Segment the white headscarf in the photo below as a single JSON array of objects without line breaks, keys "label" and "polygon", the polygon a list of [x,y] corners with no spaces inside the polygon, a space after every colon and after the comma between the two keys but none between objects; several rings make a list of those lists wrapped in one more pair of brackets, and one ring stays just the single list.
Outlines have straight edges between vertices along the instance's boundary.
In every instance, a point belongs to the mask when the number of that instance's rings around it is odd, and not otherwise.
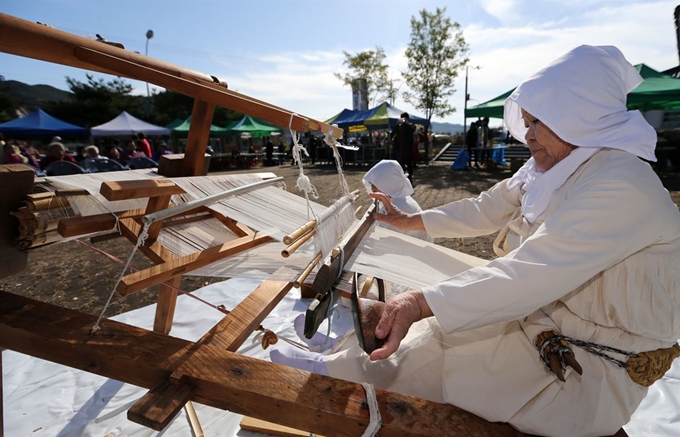
[{"label": "white headscarf", "polygon": [[508,130],[515,138],[524,143],[527,130],[521,112],[522,108],[546,125],[562,140],[579,147],[566,158],[544,173],[538,170],[532,157],[513,177],[507,185],[511,188],[521,182],[525,183],[525,193],[522,203],[522,213],[531,222],[545,210],[554,191],[560,188],[571,174],[600,148],[611,148],[626,151],[649,161],[657,161],[654,154],[657,138],[655,130],[648,124],[639,111],[626,111],[626,96],[644,80],[616,47],[582,45],[568,52],[520,84],[505,102],[504,121]]},{"label": "white headscarf", "polygon": [[364,183],[369,194],[372,192],[371,183],[383,193],[395,198],[404,198],[413,194],[414,192],[412,185],[406,176],[400,164],[394,160],[381,160],[366,173],[362,180]]}]

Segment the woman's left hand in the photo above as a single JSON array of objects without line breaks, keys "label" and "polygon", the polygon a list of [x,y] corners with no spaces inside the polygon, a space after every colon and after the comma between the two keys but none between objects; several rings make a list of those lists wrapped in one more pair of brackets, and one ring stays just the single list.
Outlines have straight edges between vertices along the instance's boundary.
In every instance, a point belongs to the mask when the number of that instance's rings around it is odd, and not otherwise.
[{"label": "woman's left hand", "polygon": [[433,315],[421,291],[415,290],[394,296],[387,301],[380,320],[376,328],[376,337],[380,339],[386,339],[383,346],[373,351],[370,356],[371,361],[374,361],[387,358],[398,349],[401,342],[408,332],[411,325],[417,321]]}]

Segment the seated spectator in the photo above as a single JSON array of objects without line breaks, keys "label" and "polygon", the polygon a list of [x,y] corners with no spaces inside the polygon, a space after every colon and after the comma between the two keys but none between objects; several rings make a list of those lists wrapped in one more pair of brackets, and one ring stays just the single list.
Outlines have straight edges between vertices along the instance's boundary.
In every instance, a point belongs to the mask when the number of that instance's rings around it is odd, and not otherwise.
[{"label": "seated spectator", "polygon": [[82,161],[89,157],[89,156],[86,151],[85,152],[86,147],[82,145],[80,145],[76,147],[76,153],[75,158],[79,165],[81,165]]},{"label": "seated spectator", "polygon": [[107,160],[108,158],[100,155],[98,147],[93,145],[89,145],[84,150],[88,157],[82,160],[80,164],[85,170],[89,172],[93,172],[97,170],[96,161],[101,160]]},{"label": "seated spectator", "polygon": [[57,161],[69,161],[73,163],[78,164],[72,155],[66,153],[66,149],[62,143],[54,142],[48,145],[47,156],[41,160],[39,164],[41,169],[45,169],[50,163]]},{"label": "seated spectator", "polygon": [[39,156],[38,151],[29,143],[22,140],[19,144],[19,149],[22,156],[27,158],[28,162],[27,163],[36,169],[40,169],[38,160]]},{"label": "seated spectator", "polygon": [[15,145],[10,142],[3,145],[3,164],[28,164],[28,158],[22,155],[18,146]]},{"label": "seated spectator", "polygon": [[121,155],[120,160],[120,164],[126,165],[130,159],[134,157],[145,156],[145,154],[137,150],[137,146],[134,140],[128,140],[125,149]]},{"label": "seated spectator", "polygon": [[113,146],[108,149],[108,153],[107,154],[108,158],[116,161],[120,163],[121,157],[120,149],[115,146]]},{"label": "seated spectator", "polygon": [[172,154],[172,152],[168,150],[165,142],[163,141],[158,141],[155,145],[155,151],[151,157],[151,159],[157,163],[159,162],[161,156],[164,155]]}]

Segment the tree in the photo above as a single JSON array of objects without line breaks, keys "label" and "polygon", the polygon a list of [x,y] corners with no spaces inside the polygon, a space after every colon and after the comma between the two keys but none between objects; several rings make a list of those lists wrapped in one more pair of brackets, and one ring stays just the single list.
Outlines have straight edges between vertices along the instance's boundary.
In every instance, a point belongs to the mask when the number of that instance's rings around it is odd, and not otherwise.
[{"label": "tree", "polygon": [[355,55],[343,51],[345,59],[342,63],[352,71],[344,74],[334,73],[335,77],[342,81],[344,85],[352,87],[355,80],[365,80],[367,85],[365,89],[361,89],[362,98],[364,102],[369,102],[371,96],[385,89],[388,84],[388,79],[387,74],[388,66],[383,63],[386,57],[382,47],[376,45],[376,51],[370,50],[361,52]]},{"label": "tree", "polygon": [[411,18],[411,39],[406,50],[408,70],[401,73],[411,91],[403,93],[405,100],[424,112],[429,122],[434,114],[440,118],[455,112],[455,108],[449,104],[448,98],[455,93],[454,83],[460,71],[470,61],[466,56],[468,49],[459,23],[455,22],[444,16],[446,9],[437,8],[434,13],[430,13],[424,9],[420,11],[420,19]]},{"label": "tree", "polygon": [[16,119],[17,115],[16,112],[20,105],[18,100],[17,100],[6,93],[6,89],[5,80],[4,76],[0,76],[0,123],[2,123]]},{"label": "tree", "polygon": [[143,117],[143,97],[132,95],[133,87],[120,78],[116,78],[107,82],[103,78],[95,79],[93,75],[87,74],[87,84],[67,76],[66,81],[74,95],[72,100],[56,102],[57,101],[46,102],[45,111],[55,116],[71,123],[87,127],[95,126],[110,120],[125,111],[136,117]]}]

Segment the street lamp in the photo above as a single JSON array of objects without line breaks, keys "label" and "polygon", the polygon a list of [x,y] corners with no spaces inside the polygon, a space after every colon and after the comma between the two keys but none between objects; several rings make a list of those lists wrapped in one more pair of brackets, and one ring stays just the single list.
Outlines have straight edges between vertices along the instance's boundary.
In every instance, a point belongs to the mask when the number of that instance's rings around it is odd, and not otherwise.
[{"label": "street lamp", "polygon": [[[467,122],[467,103],[470,99],[470,95],[468,93],[468,72],[469,66],[466,66],[465,85],[465,90],[464,113],[464,127],[463,138],[467,137],[466,136],[467,126],[466,120]],[[477,70],[481,69],[481,66],[474,66],[473,69]]]},{"label": "street lamp", "polygon": [[[154,34],[153,30],[148,30],[146,33],[146,41],[145,56],[148,56],[148,49],[149,41],[152,37],[153,39]],[[149,109],[150,107],[150,96],[149,85],[147,81],[146,85],[147,97],[147,103]]]}]

